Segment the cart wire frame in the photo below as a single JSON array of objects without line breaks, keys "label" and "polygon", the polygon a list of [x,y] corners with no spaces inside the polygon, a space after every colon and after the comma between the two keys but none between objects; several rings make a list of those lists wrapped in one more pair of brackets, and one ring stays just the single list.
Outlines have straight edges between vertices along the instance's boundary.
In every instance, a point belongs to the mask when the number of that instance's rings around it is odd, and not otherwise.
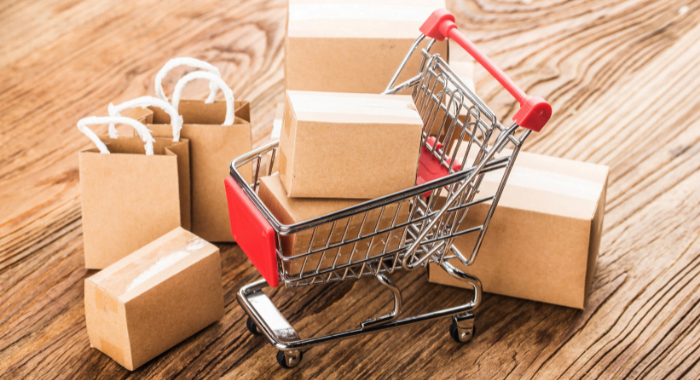
[{"label": "cart wire frame", "polygon": [[[469,267],[474,262],[518,153],[530,130],[515,136],[519,126],[516,122],[506,128],[499,123],[494,113],[471,91],[438,54],[429,54],[435,40],[421,34],[410,49],[384,93],[393,94],[410,90],[417,110],[424,122],[421,144],[421,163],[428,159],[439,163],[444,175],[408,189],[303,222],[287,225],[280,223],[257,196],[261,175],[274,175],[279,141],[274,141],[234,160],[230,167],[230,175],[275,232],[277,267],[281,282],[287,287],[305,286],[373,276],[394,295],[394,307],[391,313],[366,320],[358,328],[324,336],[305,339],[301,338],[262,291],[268,285],[264,279],[245,286],[238,292],[238,300],[249,316],[248,327],[253,333],[264,333],[270,342],[280,350],[277,359],[284,368],[291,368],[298,364],[305,349],[321,343],[445,316],[454,317],[450,333],[455,340],[462,342],[470,340],[473,334],[474,313],[481,300],[481,282],[475,277],[467,274],[449,263],[454,259]],[[433,263],[453,277],[471,286],[474,291],[471,300],[459,306],[400,319],[403,302],[400,290],[387,276],[398,269],[412,270]],[[419,74],[396,86],[395,82],[413,53],[427,37],[427,47],[417,50],[422,56]],[[482,204],[489,207],[485,217],[476,225],[462,226],[470,208]],[[486,175],[496,176],[498,184],[493,195],[479,195],[480,186]],[[468,234],[476,234],[471,252],[462,252],[453,245],[454,240]],[[255,174],[251,184],[245,181],[238,169],[252,162]],[[283,252],[283,239],[296,238],[295,252]]]}]

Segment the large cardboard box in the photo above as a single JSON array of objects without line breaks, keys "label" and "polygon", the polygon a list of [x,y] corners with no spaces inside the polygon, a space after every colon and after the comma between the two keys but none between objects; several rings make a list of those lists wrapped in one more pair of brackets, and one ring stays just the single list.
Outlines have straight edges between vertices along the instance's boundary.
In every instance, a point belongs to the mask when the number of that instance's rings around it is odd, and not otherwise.
[{"label": "large cardboard box", "polygon": [[379,197],[412,187],[415,183],[423,124],[410,96],[287,91],[287,97],[283,127],[280,138],[279,172],[289,197],[369,199]]},{"label": "large cardboard box", "polygon": [[129,370],[133,370],[207,326],[223,317],[224,312],[220,257],[218,248],[182,228],[177,228],[85,280],[85,308],[87,328],[91,346],[101,351]]},{"label": "large cardboard box", "polygon": [[[434,10],[445,7],[445,0],[355,0],[351,2],[335,0],[289,0],[287,31],[285,42],[285,88],[289,90],[322,91],[378,94],[383,92],[410,48],[420,33],[419,28]],[[415,52],[396,83],[400,83],[418,74],[421,60],[420,52]],[[448,46],[447,41],[435,42],[430,53],[438,53],[447,60]],[[427,38],[419,47],[424,48],[427,43]]]},{"label": "large cardboard box", "polygon": [[[460,269],[479,278],[485,292],[493,293],[576,308],[584,307],[595,269],[603,223],[608,172],[608,167],[594,164],[528,153],[520,151],[513,170],[494,214],[475,262],[467,268],[455,259],[453,263]],[[460,230],[482,223],[490,205],[484,204],[471,207],[465,219],[460,226]],[[431,282],[455,286],[465,286],[431,263],[429,278]],[[455,240],[455,245],[467,258],[473,250],[477,234],[465,234]],[[479,198],[494,193],[500,177],[495,174],[486,174],[481,185]]]},{"label": "large cardboard box", "polygon": [[[388,205],[382,213],[379,209],[370,211],[365,219],[363,214],[337,221],[335,225],[328,223],[319,226],[315,235],[311,229],[294,234],[280,237],[283,255],[288,257],[302,254],[311,250],[319,250],[327,245],[332,246],[342,241],[343,237],[347,240],[365,236],[373,232],[375,228],[379,231],[391,228],[393,222],[395,227],[407,222],[409,211],[409,204],[405,202],[397,212],[396,205]],[[303,222],[360,204],[365,200],[288,198],[279,176],[275,175],[261,178],[258,196],[279,222],[288,225]],[[337,266],[366,257],[369,251],[369,258],[398,249],[405,226],[388,231],[371,238],[359,239],[356,244],[327,250],[310,255],[304,267],[304,273],[318,269],[328,268],[335,262]],[[298,274],[302,269],[303,260],[296,260],[286,267],[292,274]],[[336,259],[337,252],[341,255]]]}]

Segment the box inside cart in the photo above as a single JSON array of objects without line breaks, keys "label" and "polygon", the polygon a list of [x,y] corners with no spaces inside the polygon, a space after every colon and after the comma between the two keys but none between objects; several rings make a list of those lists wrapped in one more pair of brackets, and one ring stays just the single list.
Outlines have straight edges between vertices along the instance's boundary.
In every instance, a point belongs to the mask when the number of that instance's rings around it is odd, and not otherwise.
[{"label": "box inside cart", "polygon": [[[304,272],[314,271],[318,268],[328,268],[334,264],[339,265],[347,264],[349,260],[355,261],[368,254],[372,257],[398,249],[405,227],[391,230],[371,238],[360,238],[356,244],[332,248],[342,240],[356,239],[378,230],[384,230],[390,228],[392,224],[399,225],[408,221],[409,205],[406,201],[397,212],[395,204],[387,206],[383,212],[379,209],[372,210],[365,219],[362,215],[341,219],[334,223],[326,223],[319,226],[314,234],[313,229],[308,229],[281,237],[281,248],[284,256],[289,257],[296,256],[315,250],[319,252],[309,256],[305,264],[303,259],[290,261],[286,265],[290,275],[299,274],[304,266]],[[293,198],[288,197],[279,176],[275,175],[261,178],[258,194],[260,199],[280,223],[289,225],[303,222],[360,204],[365,200]],[[332,247],[323,251],[326,246]]]},{"label": "box inside cart", "polygon": [[279,173],[288,195],[292,197],[366,199],[379,197],[412,187],[415,183],[423,122],[414,105],[411,97],[407,95],[385,95],[295,91],[288,91],[283,125],[280,138],[279,161]]}]

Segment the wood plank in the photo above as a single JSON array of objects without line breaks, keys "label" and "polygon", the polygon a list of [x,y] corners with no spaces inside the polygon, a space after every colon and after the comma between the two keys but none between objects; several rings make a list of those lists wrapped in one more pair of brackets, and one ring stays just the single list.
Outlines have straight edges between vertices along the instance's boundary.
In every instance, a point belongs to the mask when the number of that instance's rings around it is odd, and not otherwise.
[{"label": "wood plank", "polygon": [[[273,377],[334,378],[359,377],[394,378],[456,377],[495,378],[663,378],[700,377],[700,240],[700,46],[695,42],[700,32],[700,1],[665,1],[600,0],[499,2],[489,1],[448,1],[460,27],[529,92],[548,98],[556,112],[544,132],[531,136],[525,150],[609,165],[611,170],[603,240],[590,300],[583,311],[487,294],[477,317],[477,335],[468,346],[455,345],[447,334],[449,320],[427,323],[310,349],[297,369],[285,372],[275,363],[273,347],[245,330],[245,314],[234,299],[237,289],[259,277],[237,245],[222,245],[226,317],[131,374],[88,345],[83,308],[83,279],[92,274],[84,269],[77,152],[90,144],[74,127],[79,117],[106,114],[106,104],[154,93],[151,84],[156,72],[170,57],[191,55],[216,64],[238,98],[252,101],[255,145],[268,141],[276,103],[282,100],[285,1],[123,1],[116,4],[97,1],[44,0],[0,3],[0,288],[0,377],[18,378],[150,378]],[[281,289],[273,300],[304,337],[356,326],[361,320],[388,311],[390,296],[369,280],[295,290]],[[408,315],[455,304],[470,295],[468,291],[429,284],[421,270],[391,276],[402,289]],[[482,71],[476,70],[477,91],[503,121],[511,117],[517,104]],[[207,83],[194,82],[186,96],[206,96]],[[166,92],[170,91],[182,68],[165,79]]]}]

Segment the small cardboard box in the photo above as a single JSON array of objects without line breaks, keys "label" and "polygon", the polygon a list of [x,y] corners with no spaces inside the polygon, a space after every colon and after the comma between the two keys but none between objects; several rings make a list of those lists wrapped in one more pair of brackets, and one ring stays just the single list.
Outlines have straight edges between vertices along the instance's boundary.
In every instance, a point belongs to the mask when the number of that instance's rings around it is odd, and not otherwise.
[{"label": "small cardboard box", "polygon": [[[467,268],[455,259],[452,263],[465,272],[474,275],[481,280],[485,292],[493,293],[582,309],[585,304],[595,269],[603,223],[607,182],[609,169],[605,166],[528,153],[520,152],[490,224],[475,262]],[[491,204],[481,204],[470,208],[460,226],[460,230],[482,223]],[[429,278],[431,282],[455,286],[465,286],[431,263]],[[454,244],[467,258],[472,253],[477,235],[472,233],[456,238]],[[479,198],[494,193],[501,175],[486,174],[481,184]]]},{"label": "small cardboard box", "polygon": [[279,172],[289,197],[368,199],[379,197],[412,187],[415,183],[423,124],[410,96],[287,91],[287,99],[283,127],[280,138]]},{"label": "small cardboard box", "polygon": [[218,248],[182,228],[177,228],[85,280],[85,294],[84,298],[87,328],[91,346],[101,351],[129,370],[135,369],[207,326],[223,317],[224,312],[220,257]]},{"label": "small cardboard box", "polygon": [[[445,7],[445,0],[357,0],[350,2],[340,2],[336,0],[289,0],[285,46],[285,90],[320,91],[379,94],[384,91],[405,56],[420,33],[419,28],[434,10]],[[422,56],[418,51],[413,54],[396,83],[401,83],[418,74]],[[435,42],[430,53],[438,53],[447,60],[448,54],[448,41]],[[419,45],[419,49],[426,48],[427,39]]]},{"label": "small cardboard box", "polygon": [[[305,253],[309,250],[323,249],[330,238],[330,245],[340,242],[345,234],[345,240],[361,237],[373,232],[377,228],[381,230],[390,228],[393,222],[395,227],[407,222],[409,211],[408,202],[404,202],[398,212],[393,204],[386,207],[382,214],[378,209],[369,212],[363,226],[363,214],[337,221],[335,225],[328,223],[319,226],[315,235],[311,229],[294,234],[280,237],[283,255],[289,257]],[[287,196],[279,176],[275,175],[261,178],[258,196],[261,200],[280,223],[289,225],[306,221],[362,203],[365,200],[291,198]],[[339,259],[335,258],[339,248],[332,249],[310,255],[304,268],[304,272],[316,269],[322,259],[320,268],[329,268],[335,260],[336,265],[346,264],[351,260],[355,261],[366,255],[369,249],[369,256],[372,257],[398,248],[405,226],[375,236],[374,240],[367,238],[358,240],[357,245],[341,247]],[[293,274],[299,274],[304,260],[296,260],[286,267]]]}]

